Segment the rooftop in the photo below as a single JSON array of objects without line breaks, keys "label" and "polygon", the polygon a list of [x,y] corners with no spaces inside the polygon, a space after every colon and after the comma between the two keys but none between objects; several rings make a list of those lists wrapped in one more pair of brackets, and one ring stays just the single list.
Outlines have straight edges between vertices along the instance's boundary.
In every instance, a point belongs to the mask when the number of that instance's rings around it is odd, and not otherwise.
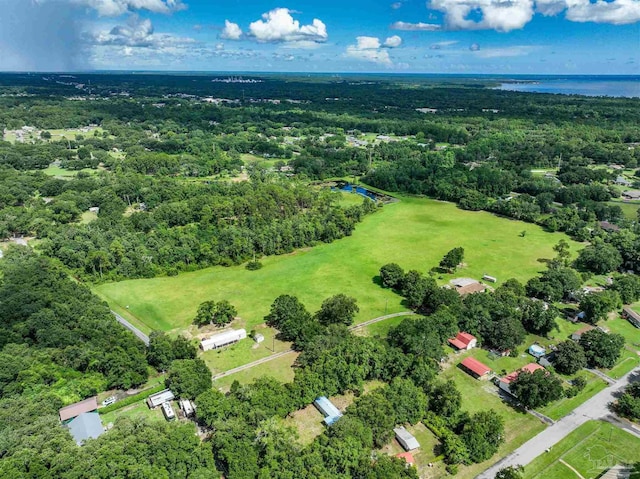
[{"label": "rooftop", "polygon": [[508,384],[515,380],[520,373],[525,371],[529,373],[533,373],[538,370],[544,370],[544,367],[538,364],[534,363],[529,363],[523,367],[519,370],[513,372],[502,378],[501,381]]},{"label": "rooftop", "polygon": [[466,357],[461,363],[462,366],[479,376],[482,376],[489,373],[492,369],[490,368],[476,359],[472,357]]},{"label": "rooftop", "polygon": [[405,452],[397,454],[396,455],[397,458],[400,458],[405,460],[407,464],[411,465],[415,465],[415,460],[411,452]]},{"label": "rooftop", "polygon": [[84,413],[93,411],[98,410],[97,397],[92,397],[65,407],[59,410],[59,416],[61,421],[63,422],[76,417]]},{"label": "rooftop", "polygon": [[463,332],[459,332],[455,338],[448,339],[448,342],[454,346],[459,349],[466,349],[471,342],[477,339],[473,335]]},{"label": "rooftop", "polygon": [[98,412],[85,412],[71,420],[67,427],[69,428],[71,434],[78,445],[82,445],[84,441],[90,438],[98,438],[104,431]]}]

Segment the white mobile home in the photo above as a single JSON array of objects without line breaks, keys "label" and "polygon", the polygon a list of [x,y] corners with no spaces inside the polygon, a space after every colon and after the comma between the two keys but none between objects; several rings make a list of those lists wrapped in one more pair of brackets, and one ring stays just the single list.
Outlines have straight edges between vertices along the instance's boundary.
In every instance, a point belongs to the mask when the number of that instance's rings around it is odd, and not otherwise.
[{"label": "white mobile home", "polygon": [[215,335],[201,341],[201,350],[206,351],[216,349],[235,343],[247,337],[247,333],[244,329],[234,330],[233,329]]},{"label": "white mobile home", "polygon": [[165,417],[168,421],[175,419],[175,413],[172,406],[170,402],[165,402],[163,403],[162,404],[162,410]]},{"label": "white mobile home", "polygon": [[157,393],[149,396],[147,400],[147,405],[152,409],[157,407],[167,402],[176,399],[172,391],[167,389]]},{"label": "white mobile home", "polygon": [[195,410],[193,403],[190,400],[186,399],[180,399],[179,401],[179,405],[185,417],[190,417],[194,414]]}]

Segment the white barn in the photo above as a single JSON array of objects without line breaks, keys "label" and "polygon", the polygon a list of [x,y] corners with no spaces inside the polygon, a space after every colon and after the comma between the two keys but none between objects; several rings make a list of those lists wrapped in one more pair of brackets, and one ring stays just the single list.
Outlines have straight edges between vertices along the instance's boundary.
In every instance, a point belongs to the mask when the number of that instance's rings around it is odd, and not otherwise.
[{"label": "white barn", "polygon": [[201,350],[206,351],[216,349],[235,343],[247,337],[246,330],[243,329],[235,330],[232,329],[215,335],[201,341]]}]

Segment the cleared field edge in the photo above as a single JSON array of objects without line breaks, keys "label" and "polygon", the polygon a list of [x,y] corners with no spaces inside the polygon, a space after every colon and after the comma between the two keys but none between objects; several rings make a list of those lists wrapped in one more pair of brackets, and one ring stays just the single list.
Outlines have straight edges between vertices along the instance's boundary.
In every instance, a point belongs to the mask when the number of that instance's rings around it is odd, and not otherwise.
[{"label": "cleared field edge", "polygon": [[113,299],[103,294],[97,289],[93,288],[91,291],[99,297],[109,305],[110,309],[114,311],[131,323],[134,326],[139,329],[146,334],[150,334],[153,330],[129,311],[126,307],[124,307],[119,304]]},{"label": "cleared field edge", "polygon": [[[368,217],[357,227],[353,236],[286,255],[265,258],[265,270],[275,268],[281,273],[292,265],[289,261],[293,255],[299,258],[294,266],[310,267],[325,274],[330,270],[335,274],[345,274],[331,269],[330,263],[343,260],[339,255],[343,248],[351,255],[364,255],[363,260],[368,263],[363,266],[368,272],[373,261],[382,266],[385,259],[394,260],[408,253],[405,267],[414,264],[415,258],[421,258],[416,267],[433,266],[433,254],[420,256],[416,250],[432,244],[423,234],[434,228],[440,233],[435,240],[438,251],[452,245],[451,236],[443,234],[443,228],[453,227],[467,233],[459,240],[473,243],[476,235],[465,227],[465,221],[469,222],[471,229],[483,231],[485,238],[475,251],[470,251],[476,266],[459,274],[479,274],[484,270],[500,270],[505,279],[519,273],[511,267],[504,269],[504,251],[494,251],[494,246],[499,245],[503,249],[507,248],[503,231],[496,237],[484,230],[488,229],[495,231],[498,223],[507,220],[485,212],[476,213],[459,210],[453,204],[411,197],[399,203],[387,206],[382,211]],[[241,267],[231,267],[224,271],[218,267],[207,268],[194,272],[184,273],[175,278],[162,277],[145,280],[133,280],[99,285],[93,288],[102,298],[124,309],[125,303],[133,300],[131,313],[136,324],[144,323],[142,330],[159,329],[168,330],[186,325],[182,317],[188,305],[183,298],[175,298],[185,304],[170,306],[164,303],[174,298],[172,293],[184,285],[186,295],[200,297],[204,287],[215,294],[216,288],[211,285],[230,275],[241,282],[252,281],[251,277],[239,271]],[[529,228],[526,244],[518,245],[516,256],[526,256],[532,245],[539,244],[538,255],[549,255],[550,246],[566,235],[543,232],[537,225],[516,222],[510,219],[508,228],[498,228],[512,233],[519,228]],[[386,259],[383,248],[366,235],[379,235],[385,230],[387,222],[396,220],[413,222],[422,230],[418,232],[406,232],[414,235],[407,239],[390,230],[393,243]],[[372,284],[372,278],[375,274],[374,270],[364,279],[359,272],[340,283],[347,283],[346,292],[367,290],[365,296],[378,302],[382,299],[382,305],[377,305],[381,313],[385,308],[384,299],[385,291]],[[388,299],[388,312],[401,311],[400,298],[386,292]],[[534,259],[527,258],[526,276],[530,276],[536,268]],[[357,323],[377,315],[361,311]],[[322,289],[328,289],[327,276],[319,279]],[[415,245],[414,239],[422,239],[426,245]],[[266,309],[261,303],[259,307],[253,306],[251,310]],[[460,215],[453,223],[449,218],[453,215]],[[494,224],[483,228],[484,220]],[[405,253],[408,244],[416,247]],[[348,258],[344,258],[348,267],[353,267]],[[581,244],[572,242],[575,251]],[[270,281],[267,275],[262,274],[261,278]],[[169,288],[166,296],[160,291]],[[143,317],[142,313],[154,316],[149,318]],[[361,303],[366,308],[373,305]],[[374,247],[372,255],[366,255]],[[262,270],[254,273],[259,276]],[[410,223],[406,228],[411,229]]]},{"label": "cleared field edge", "polygon": [[[594,470],[589,472],[589,477],[600,477],[603,471],[614,466],[614,462],[626,462],[640,459],[640,455],[636,458],[632,457],[636,452],[640,452],[640,440],[611,424],[603,421],[592,420],[587,422],[572,432],[548,452],[538,457],[525,467],[524,479],[544,479],[551,478],[564,479],[565,476],[553,476],[550,471],[557,470],[557,464],[562,464],[559,460],[564,460],[574,468],[583,473],[588,471],[580,470],[584,463],[593,462]],[[607,451],[607,443],[611,451],[621,448],[626,451],[625,457],[613,457],[601,465],[599,460],[594,462],[585,454],[580,455],[581,462],[576,462],[574,454],[586,445],[590,445],[584,453],[588,453],[592,448],[603,447],[598,452]],[[602,431],[606,437],[601,438],[597,437]],[[576,477],[572,471],[566,477]]]}]

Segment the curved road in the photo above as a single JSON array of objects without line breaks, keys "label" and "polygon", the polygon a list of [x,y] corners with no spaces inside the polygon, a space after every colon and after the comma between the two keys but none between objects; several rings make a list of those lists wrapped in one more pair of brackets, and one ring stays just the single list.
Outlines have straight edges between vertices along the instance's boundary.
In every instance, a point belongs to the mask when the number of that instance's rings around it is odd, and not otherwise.
[{"label": "curved road", "polygon": [[[616,422],[608,408],[608,404],[616,399],[615,395],[631,382],[640,380],[640,368],[637,368],[618,380],[615,384],[608,387],[585,402],[570,413],[525,443],[519,448],[477,476],[476,479],[494,479],[497,472],[504,467],[520,465],[525,466],[531,462],[537,457],[556,444],[580,426],[590,420],[606,420],[620,427],[620,421]],[[629,433],[640,437],[640,433],[628,427],[622,428]]]}]

